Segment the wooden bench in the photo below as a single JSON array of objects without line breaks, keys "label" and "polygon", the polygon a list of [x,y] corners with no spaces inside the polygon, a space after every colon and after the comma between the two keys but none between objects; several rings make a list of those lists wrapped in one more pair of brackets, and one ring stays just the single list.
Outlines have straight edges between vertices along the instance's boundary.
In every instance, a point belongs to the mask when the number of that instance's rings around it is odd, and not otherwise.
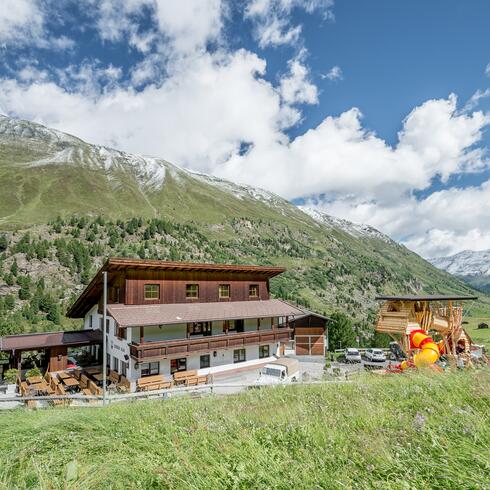
[{"label": "wooden bench", "polygon": [[180,385],[190,386],[194,386],[201,383],[206,383],[208,378],[207,376],[198,376],[197,370],[190,370],[186,371],[175,372],[173,375],[175,384]]},{"label": "wooden bench", "polygon": [[121,375],[120,378],[119,382],[117,386],[120,390],[126,392],[130,392],[131,388],[131,384],[130,382],[125,376]]},{"label": "wooden bench", "polygon": [[165,379],[164,375],[155,375],[153,376],[149,376],[141,378],[137,380],[137,391],[147,391],[163,389],[167,389],[171,387],[172,382]]},{"label": "wooden bench", "polygon": [[84,389],[88,387],[88,382],[91,380],[85,374],[81,374],[79,382],[81,390],[82,389]]},{"label": "wooden bench", "polygon": [[115,384],[119,383],[120,376],[119,375],[116,371],[112,370],[111,370],[108,377],[108,381]]},{"label": "wooden bench", "polygon": [[103,392],[102,388],[98,387],[95,382],[94,382],[91,380],[88,381],[88,385],[87,387],[93,395],[102,395],[103,393]]}]

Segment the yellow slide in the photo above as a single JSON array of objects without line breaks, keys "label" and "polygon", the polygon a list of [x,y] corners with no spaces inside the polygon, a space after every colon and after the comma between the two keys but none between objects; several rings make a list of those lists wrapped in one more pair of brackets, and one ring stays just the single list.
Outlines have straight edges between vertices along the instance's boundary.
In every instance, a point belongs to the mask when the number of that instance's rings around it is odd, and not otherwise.
[{"label": "yellow slide", "polygon": [[[434,364],[440,358],[440,351],[438,346],[430,336],[423,330],[415,330],[410,333],[410,344],[412,348],[416,348],[422,350],[413,356],[413,365],[418,368],[423,368]],[[409,363],[403,362],[401,367],[403,369],[409,366]]]}]

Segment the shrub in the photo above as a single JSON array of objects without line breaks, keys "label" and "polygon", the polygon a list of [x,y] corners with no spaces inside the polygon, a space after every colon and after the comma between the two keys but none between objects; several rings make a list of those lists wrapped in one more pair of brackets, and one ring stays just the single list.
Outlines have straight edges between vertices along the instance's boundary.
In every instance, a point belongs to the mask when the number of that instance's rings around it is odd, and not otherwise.
[{"label": "shrub", "polygon": [[19,374],[19,371],[16,369],[7,369],[9,370],[5,371],[4,376],[5,381],[9,384],[13,384],[16,383],[17,378]]},{"label": "shrub", "polygon": [[36,366],[34,366],[34,367],[27,371],[26,373],[26,377],[30,377],[41,376],[42,374],[40,369]]}]

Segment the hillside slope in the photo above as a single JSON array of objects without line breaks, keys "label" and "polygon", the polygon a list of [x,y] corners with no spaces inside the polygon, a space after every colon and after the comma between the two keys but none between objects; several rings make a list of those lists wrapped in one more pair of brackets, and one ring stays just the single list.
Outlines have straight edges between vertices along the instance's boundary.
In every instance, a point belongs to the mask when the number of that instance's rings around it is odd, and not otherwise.
[{"label": "hillside slope", "polygon": [[[0,117],[0,184],[5,191],[0,194],[0,246],[0,319],[0,334],[28,329],[53,329],[52,320],[69,327],[59,316],[108,255],[194,261],[251,263],[284,265],[289,271],[274,280],[271,285],[273,294],[321,312],[344,311],[357,320],[362,332],[372,327],[376,293],[475,293],[462,282],[432,266],[420,257],[372,228],[351,223],[307,210],[312,216],[272,193],[184,170],[163,160],[138,156],[86,143],[76,138],[33,123]],[[477,308],[488,308],[486,296]],[[57,304],[61,305],[58,314],[52,311]]]},{"label": "hillside slope", "polygon": [[264,488],[393,489],[488,489],[490,485],[488,466],[490,441],[489,422],[489,402],[490,376],[487,369],[478,372],[446,373],[438,376],[417,374],[399,375],[375,379],[371,376],[345,383],[250,390],[240,395],[219,396],[200,399],[173,397],[169,400],[140,401],[110,405],[107,409],[71,407],[33,411],[16,410],[0,416],[0,430],[3,435],[0,480],[6,488],[79,489],[124,488],[260,489]]}]

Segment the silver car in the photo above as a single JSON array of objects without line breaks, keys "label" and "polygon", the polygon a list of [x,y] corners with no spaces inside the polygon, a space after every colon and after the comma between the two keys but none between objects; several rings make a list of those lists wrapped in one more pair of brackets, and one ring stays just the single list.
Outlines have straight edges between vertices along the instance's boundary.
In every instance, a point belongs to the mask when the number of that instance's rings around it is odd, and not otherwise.
[{"label": "silver car", "polygon": [[362,362],[361,355],[358,349],[354,348],[346,348],[344,354],[346,362],[351,363],[360,363]]},{"label": "silver car", "polygon": [[373,362],[382,362],[386,361],[386,356],[383,350],[375,348],[371,348],[366,350],[365,353],[366,360]]}]

